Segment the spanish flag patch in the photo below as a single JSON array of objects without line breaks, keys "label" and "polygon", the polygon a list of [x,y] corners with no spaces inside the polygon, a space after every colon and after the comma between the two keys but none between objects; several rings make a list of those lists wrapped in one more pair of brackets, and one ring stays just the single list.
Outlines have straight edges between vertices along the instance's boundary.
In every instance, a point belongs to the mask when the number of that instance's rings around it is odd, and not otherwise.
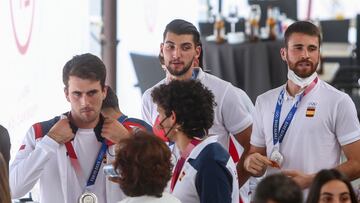
[{"label": "spanish flag patch", "polygon": [[314,117],[315,113],[315,107],[311,106],[309,106],[306,111],[306,117]]}]

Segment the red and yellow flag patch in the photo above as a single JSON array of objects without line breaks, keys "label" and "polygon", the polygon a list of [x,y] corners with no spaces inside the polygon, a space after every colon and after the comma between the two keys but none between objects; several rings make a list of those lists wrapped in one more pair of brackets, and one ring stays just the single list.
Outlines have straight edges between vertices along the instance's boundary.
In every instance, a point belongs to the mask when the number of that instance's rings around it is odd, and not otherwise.
[{"label": "red and yellow flag patch", "polygon": [[315,107],[313,106],[309,106],[306,111],[306,117],[314,117],[315,113]]}]

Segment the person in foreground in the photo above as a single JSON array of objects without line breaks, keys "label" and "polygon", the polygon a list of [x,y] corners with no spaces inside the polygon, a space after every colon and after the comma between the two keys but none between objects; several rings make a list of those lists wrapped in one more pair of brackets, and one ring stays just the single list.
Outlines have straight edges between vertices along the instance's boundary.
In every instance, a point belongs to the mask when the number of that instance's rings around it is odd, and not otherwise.
[{"label": "person in foreground", "polygon": [[302,203],[303,195],[300,187],[290,178],[282,174],[273,174],[268,176],[261,180],[256,189],[254,198],[253,203]]},{"label": "person in foreground", "polygon": [[336,169],[324,169],[319,172],[315,177],[310,189],[307,201],[305,202],[310,203],[356,203],[358,202],[355,193],[351,184],[347,177]]},{"label": "person in foreground", "polygon": [[[253,131],[251,137],[251,147],[240,173],[240,183],[245,181],[249,175],[254,176],[262,176],[267,170],[267,174],[281,172],[290,177],[304,189],[310,186],[316,173],[322,169],[329,168],[335,168],[345,174],[352,180],[360,177],[360,127],[355,106],[349,95],[336,89],[318,78],[316,71],[319,63],[320,55],[321,37],[319,29],[312,23],[305,21],[299,21],[290,25],[285,32],[285,46],[280,50],[281,56],[288,66],[288,79],[286,83],[259,96],[256,101]],[[345,162],[339,163],[342,150],[347,158]]]},{"label": "person in foreground", "polygon": [[105,84],[106,72],[105,65],[98,57],[91,54],[76,55],[64,65],[63,72],[63,79],[65,96],[71,107],[70,111],[47,121],[34,124],[28,131],[18,152],[10,168],[10,185],[13,199],[21,197],[31,190],[38,180],[40,184],[40,203],[64,203],[89,202],[114,203],[124,198],[123,194],[118,185],[108,180],[102,171],[105,163],[110,163],[115,159],[114,143],[118,143],[122,139],[127,137],[131,134],[115,119],[105,118],[100,114],[102,103],[106,95],[106,88]]},{"label": "person in foreground", "polygon": [[212,136],[208,137],[208,130],[213,125],[214,109],[214,96],[211,91],[203,86],[199,81],[193,80],[182,81],[174,80],[167,84],[163,84],[153,90],[151,95],[155,104],[156,102],[160,121],[159,126],[164,132],[165,136],[175,143],[180,150],[181,158],[177,161],[171,182],[170,189],[172,193],[175,197],[179,198],[181,202],[192,203],[239,203],[239,192],[236,169],[235,165],[229,154],[217,141],[217,136]]},{"label": "person in foreground", "polygon": [[121,201],[120,203],[180,203],[180,201],[169,193],[163,191],[171,177],[172,164],[171,163],[171,153],[167,145],[159,138],[152,134],[142,131],[138,131],[129,138],[120,141],[119,146],[119,150],[116,154],[116,158],[113,164],[115,169],[119,175],[118,182],[123,191],[128,197]]}]

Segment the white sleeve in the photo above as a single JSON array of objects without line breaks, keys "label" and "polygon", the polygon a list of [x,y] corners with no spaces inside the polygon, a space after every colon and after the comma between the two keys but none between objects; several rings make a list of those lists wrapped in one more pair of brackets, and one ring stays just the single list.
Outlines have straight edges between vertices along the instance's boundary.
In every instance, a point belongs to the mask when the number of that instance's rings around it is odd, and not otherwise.
[{"label": "white sleeve", "polygon": [[152,110],[152,102],[151,93],[151,89],[149,89],[145,91],[142,97],[142,107],[141,109],[142,119],[146,122],[152,125],[153,125],[152,116],[151,114]]},{"label": "white sleeve", "polygon": [[262,113],[261,104],[261,97],[258,97],[256,101],[255,107],[254,120],[252,128],[252,132],[250,142],[251,145],[258,147],[266,147],[265,135],[264,131],[264,127],[263,118],[264,114]]},{"label": "white sleeve", "polygon": [[246,108],[243,102],[239,93],[238,89],[231,85],[226,88],[224,96],[222,100],[221,112],[223,117],[225,127],[227,128],[230,133],[234,135],[240,133],[252,124],[252,117],[251,115]]},{"label": "white sleeve", "polygon": [[35,135],[33,127],[27,132],[27,133],[19,150],[16,155],[14,160],[10,167],[9,179],[11,191],[12,198],[19,198],[23,196],[32,189],[42,174],[44,168],[47,162],[50,158],[56,154],[56,150],[60,145],[55,141],[49,137],[45,136],[39,141],[35,142]]},{"label": "white sleeve", "polygon": [[255,110],[255,109],[254,105],[252,101],[246,93],[246,92],[239,88],[236,88],[239,92],[241,99],[247,111],[252,115],[254,114]]},{"label": "white sleeve", "polygon": [[344,95],[339,102],[336,107],[335,129],[335,133],[339,142],[342,146],[356,141],[360,139],[360,126],[359,121],[357,115],[357,111],[353,102],[351,99],[348,95]]}]

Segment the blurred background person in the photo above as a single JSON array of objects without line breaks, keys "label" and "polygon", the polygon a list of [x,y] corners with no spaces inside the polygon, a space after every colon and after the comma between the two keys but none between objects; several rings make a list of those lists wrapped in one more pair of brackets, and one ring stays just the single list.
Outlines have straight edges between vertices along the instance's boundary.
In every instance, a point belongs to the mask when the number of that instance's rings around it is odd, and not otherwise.
[{"label": "blurred background person", "polygon": [[255,195],[253,203],[302,203],[302,191],[300,187],[290,178],[282,174],[274,174],[266,177],[259,183],[256,189]]},{"label": "blurred background person", "polygon": [[0,153],[0,203],[9,203],[11,202],[11,198],[9,185],[9,181],[7,164],[4,159],[2,155]]},{"label": "blurred background person", "polygon": [[236,167],[228,152],[217,141],[218,136],[208,136],[208,130],[213,125],[214,113],[214,95],[208,88],[204,87],[200,81],[194,80],[188,80],[184,81],[174,80],[167,84],[163,84],[153,89],[151,94],[153,101],[157,106],[157,110],[159,115],[159,126],[164,132],[165,136],[175,143],[180,152],[181,157],[177,162],[173,175],[170,187],[173,195],[180,199],[180,201],[188,203],[207,203],[211,202],[232,203],[239,203],[239,190],[237,178]]},{"label": "blurred background person", "polygon": [[335,202],[344,203],[354,203],[358,202],[355,193],[351,184],[348,178],[342,173],[335,169],[324,169],[319,172],[315,177],[310,189],[307,201],[307,203],[331,203]]},{"label": "blurred background person", "polygon": [[170,160],[171,156],[171,153],[167,145],[159,138],[153,135],[143,131],[138,131],[127,139],[122,140],[119,144],[119,150],[116,155],[116,159],[114,163],[114,168],[119,174],[117,181],[124,192],[128,197],[119,203],[180,203],[180,201],[170,194],[163,191],[171,177],[172,164]]},{"label": "blurred background person", "polygon": [[129,129],[129,127],[141,129],[150,132],[152,132],[152,126],[140,119],[129,117],[127,115],[123,114],[121,110],[120,109],[117,95],[115,93],[110,86],[107,86],[107,93],[105,98],[102,103],[101,112],[103,116],[115,119],[125,126],[125,127]]}]

